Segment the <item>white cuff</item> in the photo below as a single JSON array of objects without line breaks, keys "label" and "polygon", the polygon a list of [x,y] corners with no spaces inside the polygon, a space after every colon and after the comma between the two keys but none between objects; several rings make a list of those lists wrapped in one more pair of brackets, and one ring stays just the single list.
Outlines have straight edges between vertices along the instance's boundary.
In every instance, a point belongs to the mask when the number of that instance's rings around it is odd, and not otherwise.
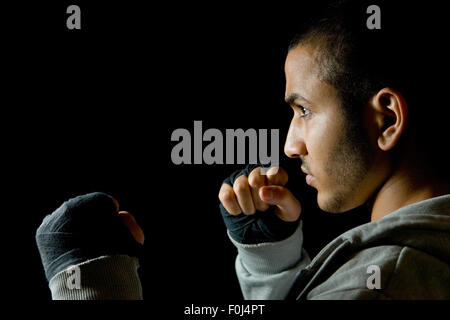
[{"label": "white cuff", "polygon": [[228,231],[228,235],[233,244],[237,247],[240,258],[246,269],[252,274],[273,274],[278,273],[293,267],[302,259],[302,246],[303,242],[302,221],[300,221],[299,225],[293,234],[285,240],[274,242],[270,242],[255,244],[243,244],[236,241],[232,238]]},{"label": "white cuff", "polygon": [[142,300],[142,289],[141,284],[137,270],[139,266],[138,259],[124,255],[117,255],[113,256],[103,256],[80,263],[58,273],[50,279],[49,284],[53,300]]}]

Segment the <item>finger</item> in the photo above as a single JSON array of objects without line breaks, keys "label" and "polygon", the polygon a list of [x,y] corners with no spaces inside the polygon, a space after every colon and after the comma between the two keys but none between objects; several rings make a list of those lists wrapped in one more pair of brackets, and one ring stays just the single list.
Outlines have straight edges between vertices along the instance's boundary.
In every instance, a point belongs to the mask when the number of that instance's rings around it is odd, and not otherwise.
[{"label": "finger", "polygon": [[261,187],[266,185],[266,175],[262,174],[261,170],[261,167],[258,167],[251,172],[248,178],[248,182],[250,186],[253,202],[255,206],[255,209],[259,211],[266,211],[270,206],[263,201],[261,199],[259,195],[259,190]]},{"label": "finger", "polygon": [[295,221],[299,218],[301,211],[301,207],[300,203],[292,194],[287,188],[280,186],[265,186],[260,189],[260,196],[262,200],[271,205],[278,206],[275,210],[276,215],[282,220],[290,222]]},{"label": "finger", "polygon": [[131,233],[136,241],[141,244],[144,244],[145,237],[143,231],[138,224],[135,219],[133,215],[126,211],[119,211],[118,213],[121,220]]},{"label": "finger", "polygon": [[221,186],[219,193],[219,198],[222,204],[227,211],[232,215],[237,215],[241,213],[242,211],[239,205],[233,189],[230,185],[229,185],[225,183]]},{"label": "finger", "polygon": [[240,207],[243,213],[247,215],[253,214],[256,212],[251,193],[249,184],[248,183],[248,178],[244,175],[240,175],[235,181],[233,185],[233,189]]},{"label": "finger", "polygon": [[284,186],[288,181],[288,175],[286,171],[283,168],[279,167],[273,167],[268,170],[266,174],[267,176],[267,185],[271,185]]}]

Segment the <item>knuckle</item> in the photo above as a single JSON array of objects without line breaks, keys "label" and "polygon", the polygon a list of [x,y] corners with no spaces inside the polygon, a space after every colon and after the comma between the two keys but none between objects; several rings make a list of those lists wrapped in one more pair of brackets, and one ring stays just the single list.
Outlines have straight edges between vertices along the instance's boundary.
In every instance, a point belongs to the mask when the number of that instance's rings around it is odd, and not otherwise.
[{"label": "knuckle", "polygon": [[[249,177],[248,180],[249,185],[253,187],[256,187],[263,184],[264,182],[264,176],[261,175],[260,172],[259,173],[260,168],[258,168],[253,171],[252,172]],[[258,171],[255,171],[256,170]]]},{"label": "knuckle", "polygon": [[278,167],[270,167],[267,171],[266,175],[267,174],[269,176],[276,176],[278,173],[280,168]]},{"label": "knuckle", "polygon": [[226,203],[232,201],[234,198],[234,193],[232,188],[231,187],[227,188],[223,186],[219,192],[219,198],[222,203]]},{"label": "knuckle", "polygon": [[283,168],[279,167],[274,167],[276,168],[271,168],[271,172],[270,169],[267,175],[268,179],[268,180],[275,184],[279,184],[283,185],[287,183],[288,179],[288,177],[287,173]]},{"label": "knuckle", "polygon": [[248,187],[248,182],[247,177],[243,176],[240,176],[235,182],[233,186],[233,189],[235,193],[240,194],[245,193]]},{"label": "knuckle", "polygon": [[261,168],[263,167],[260,166],[252,170],[249,176],[256,175],[254,176],[259,176],[261,172]]},{"label": "knuckle", "polygon": [[288,175],[286,171],[284,169],[280,168],[280,175],[281,179],[284,184],[288,182]]}]

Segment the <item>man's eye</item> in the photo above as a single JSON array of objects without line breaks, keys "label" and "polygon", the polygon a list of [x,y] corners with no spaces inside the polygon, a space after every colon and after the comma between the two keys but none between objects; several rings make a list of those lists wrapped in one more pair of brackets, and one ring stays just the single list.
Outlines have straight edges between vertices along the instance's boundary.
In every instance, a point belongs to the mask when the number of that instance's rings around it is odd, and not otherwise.
[{"label": "man's eye", "polygon": [[302,115],[301,113],[301,117],[305,117],[309,115],[310,114],[310,110],[302,106],[298,106],[298,107],[301,111]]}]

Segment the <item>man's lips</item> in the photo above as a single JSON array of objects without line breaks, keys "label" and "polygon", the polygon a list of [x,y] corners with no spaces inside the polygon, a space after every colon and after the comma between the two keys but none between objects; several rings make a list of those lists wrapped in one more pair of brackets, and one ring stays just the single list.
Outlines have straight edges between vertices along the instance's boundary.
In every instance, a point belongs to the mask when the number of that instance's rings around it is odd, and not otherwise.
[{"label": "man's lips", "polygon": [[301,168],[302,172],[308,175],[310,175],[309,171],[307,170],[305,166],[302,165]]},{"label": "man's lips", "polygon": [[301,167],[302,173],[303,171],[306,175],[306,178],[305,179],[307,184],[310,185],[313,178],[314,178],[304,166]]}]

